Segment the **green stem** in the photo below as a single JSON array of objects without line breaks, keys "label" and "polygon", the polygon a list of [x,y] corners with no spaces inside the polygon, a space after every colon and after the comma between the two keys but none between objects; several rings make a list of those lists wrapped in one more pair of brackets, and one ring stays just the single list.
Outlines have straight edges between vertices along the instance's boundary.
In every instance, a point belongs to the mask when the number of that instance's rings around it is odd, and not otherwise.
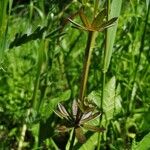
[{"label": "green stem", "polygon": [[[103,63],[102,78],[102,88],[101,103],[101,110],[103,113],[103,108],[104,94],[105,85],[106,75],[107,70],[106,67],[106,63],[107,65],[106,61],[108,61],[107,56],[107,50],[106,52],[107,48],[108,44],[107,45],[108,37],[108,31],[106,28],[105,37],[106,35],[105,42],[105,47],[104,56]],[[98,138],[97,150],[100,150],[101,141],[101,137],[102,135],[99,131]],[[107,21],[109,17],[110,4],[110,0],[108,0],[106,1],[107,5]],[[99,122],[99,126],[101,126],[102,120],[102,116],[101,114]]]},{"label": "green stem", "polygon": [[46,53],[48,42],[45,40],[44,39],[41,43],[40,47],[38,51],[38,65],[36,77],[35,82],[33,94],[32,101],[32,108],[36,110],[37,111],[39,110],[37,110],[39,107],[40,102],[41,104],[40,99],[38,102],[37,97],[38,92],[40,81],[40,77],[43,70],[46,67],[44,63],[46,62]]},{"label": "green stem", "polygon": [[73,150],[73,147],[75,139],[75,129],[73,129],[73,132],[70,144],[69,150]]},{"label": "green stem", "polygon": [[93,48],[95,43],[96,35],[96,33],[94,32],[89,31],[87,42],[86,48],[85,51],[85,58],[83,66],[83,70],[81,80],[81,84],[80,89],[79,98],[83,104],[84,98],[84,97],[86,89],[87,82],[89,70],[90,64],[92,53]]}]

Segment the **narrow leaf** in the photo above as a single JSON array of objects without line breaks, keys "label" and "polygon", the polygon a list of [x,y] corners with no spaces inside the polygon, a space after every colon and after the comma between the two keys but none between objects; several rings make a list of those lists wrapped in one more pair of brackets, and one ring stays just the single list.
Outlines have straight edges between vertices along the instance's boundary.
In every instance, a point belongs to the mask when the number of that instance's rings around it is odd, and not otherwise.
[{"label": "narrow leaf", "polygon": [[[106,72],[107,72],[110,62],[112,54],[113,46],[115,39],[117,28],[117,22],[114,26],[108,29],[107,30],[107,34],[106,45],[106,49],[105,53],[104,62],[103,71]],[[119,17],[120,12],[121,10],[122,0],[113,0],[111,4],[111,11],[109,15],[108,14],[108,18],[109,20],[115,17]]]},{"label": "narrow leaf", "polygon": [[92,114],[91,110],[90,112],[84,113],[82,116],[81,120],[83,120],[87,118],[92,115]]},{"label": "narrow leaf", "polygon": [[79,24],[73,21],[69,18],[67,19],[74,25],[76,25],[72,27],[79,29],[88,31],[87,30],[87,29]]},{"label": "narrow leaf", "polygon": [[102,22],[103,23],[105,16],[106,18],[107,9],[103,9],[95,18],[93,21],[91,27],[92,25],[92,29],[93,28],[100,26],[101,26]]},{"label": "narrow leaf", "polygon": [[74,118],[76,119],[77,112],[78,110],[78,106],[76,100],[74,100],[72,106],[72,113]]},{"label": "narrow leaf", "polygon": [[88,130],[90,131],[97,132],[102,132],[106,129],[102,127],[100,127],[102,128],[94,126],[93,125],[85,124],[84,123],[83,127]]},{"label": "narrow leaf", "polygon": [[80,123],[83,124],[89,121],[91,121],[95,119],[100,116],[100,113],[98,112],[94,114],[89,116],[90,117],[84,118],[86,119],[81,119]]},{"label": "narrow leaf", "polygon": [[104,23],[99,27],[98,28],[97,30],[102,31],[107,28],[112,27],[115,23],[117,19],[117,17],[116,17],[114,18],[113,18],[108,21]]},{"label": "narrow leaf", "polygon": [[146,3],[147,11],[150,4],[150,0],[146,0]]},{"label": "narrow leaf", "polygon": [[68,119],[68,117],[60,112],[56,110],[54,110],[54,113],[59,117],[62,119],[64,118]]},{"label": "narrow leaf", "polygon": [[90,22],[86,16],[84,15],[83,10],[82,8],[79,13],[80,17],[82,22],[85,27],[90,27],[91,26]]},{"label": "narrow leaf", "polygon": [[63,105],[59,103],[58,102],[58,107],[61,113],[65,116],[69,116],[68,112],[67,111]]}]

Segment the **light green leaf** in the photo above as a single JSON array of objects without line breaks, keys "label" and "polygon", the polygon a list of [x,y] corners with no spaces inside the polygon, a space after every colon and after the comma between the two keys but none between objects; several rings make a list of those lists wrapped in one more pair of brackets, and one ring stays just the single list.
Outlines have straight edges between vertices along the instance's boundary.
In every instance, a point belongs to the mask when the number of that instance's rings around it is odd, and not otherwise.
[{"label": "light green leaf", "polygon": [[150,0],[146,0],[146,1],[147,11],[150,4]]},{"label": "light green leaf", "polygon": [[[112,54],[113,46],[115,39],[117,28],[117,22],[115,25],[108,29],[107,30],[107,34],[106,45],[106,49],[104,61],[104,66],[103,71],[106,72],[107,72],[110,62]],[[111,11],[109,15],[108,16],[108,20],[112,19],[110,18],[118,17],[120,13],[122,2],[122,0],[113,0],[111,4]]]},{"label": "light green leaf", "polygon": [[[81,150],[88,150],[86,149],[90,150],[94,150],[95,149],[97,144],[98,132],[97,132],[93,134],[92,134],[85,143],[80,146],[81,147],[77,149]],[[76,146],[75,144],[75,148],[76,150]]]},{"label": "light green leaf", "polygon": [[[109,120],[113,118],[113,116],[119,112],[120,112],[121,108],[121,96],[119,94],[120,92],[119,85],[116,90],[116,81],[115,77],[112,77],[109,81],[105,86],[104,90],[104,94],[103,109],[105,114],[107,118],[107,120]],[[100,108],[101,98],[101,93],[99,92],[93,91],[88,95],[88,99],[93,102]]]},{"label": "light green leaf", "polygon": [[49,100],[48,103],[43,104],[42,110],[41,110],[43,115],[47,117],[45,118],[47,118],[52,114],[54,109],[56,109],[57,104],[63,101],[66,101],[70,98],[71,94],[71,90],[68,90],[62,93],[57,97]]},{"label": "light green leaf", "polygon": [[115,94],[116,96],[115,91],[116,85],[116,81],[115,77],[112,77],[109,82],[105,85],[104,92],[103,107],[103,109],[107,119],[108,120],[112,118],[113,118],[115,108],[116,104],[114,103],[116,103],[115,98]]},{"label": "light green leaf", "polygon": [[144,137],[137,145],[135,149],[138,150],[149,150],[150,148],[150,132],[145,136]]}]

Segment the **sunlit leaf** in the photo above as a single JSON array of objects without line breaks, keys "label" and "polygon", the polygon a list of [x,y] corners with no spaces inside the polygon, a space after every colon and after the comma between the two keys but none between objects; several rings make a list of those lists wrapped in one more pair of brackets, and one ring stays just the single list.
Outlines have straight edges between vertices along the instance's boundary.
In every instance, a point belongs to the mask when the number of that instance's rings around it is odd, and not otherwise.
[{"label": "sunlit leaf", "polygon": [[[117,21],[114,26],[108,29],[107,30],[106,49],[105,53],[104,64],[103,71],[106,72],[107,72],[110,62],[112,54],[113,48],[113,46],[115,39],[117,28]],[[110,11],[111,9],[109,16],[108,14],[108,18],[109,20],[115,17],[119,17],[119,16],[121,9],[122,4],[122,0],[112,0],[111,6]]]},{"label": "sunlit leaf", "polygon": [[150,0],[146,0],[146,1],[147,11],[150,4]]},{"label": "sunlit leaf", "polygon": [[144,137],[138,144],[137,143],[136,150],[149,150],[150,148],[150,132],[145,136]]}]

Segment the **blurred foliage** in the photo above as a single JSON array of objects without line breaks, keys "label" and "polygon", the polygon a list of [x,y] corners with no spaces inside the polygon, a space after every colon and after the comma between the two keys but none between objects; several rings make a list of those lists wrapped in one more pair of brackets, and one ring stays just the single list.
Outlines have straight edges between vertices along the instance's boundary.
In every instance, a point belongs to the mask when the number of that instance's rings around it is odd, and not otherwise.
[{"label": "blurred foliage", "polygon": [[[61,0],[32,0],[28,1],[14,0],[8,2],[3,18],[0,23],[0,31],[2,30],[0,37],[0,52],[2,59],[0,62],[0,149],[17,149],[22,125],[26,122],[28,127],[24,141],[24,146],[28,149],[41,148],[42,149],[47,148],[52,149],[65,148],[69,137],[69,133],[59,133],[54,130],[61,121],[53,112],[56,107],[58,102],[62,102],[68,110],[71,106],[73,99],[77,99],[79,90],[80,80],[82,69],[82,64],[86,42],[87,34],[83,31],[72,28],[72,25],[65,19],[76,13],[79,9],[82,3],[88,9],[87,14],[93,11],[93,4],[91,0],[85,0],[79,1]],[[142,147],[149,137],[150,127],[150,74],[150,36],[150,15],[147,19],[147,24],[142,54],[138,68],[136,67],[138,62],[142,37],[146,20],[146,16],[148,11],[148,1],[131,0],[133,1],[123,1],[121,12],[119,19],[115,42],[112,53],[112,57],[106,78],[106,97],[106,104],[110,110],[108,110],[111,115],[108,123],[105,123],[106,128],[102,140],[101,149],[135,149],[139,145]],[[100,99],[102,86],[101,82],[102,74],[102,64],[104,45],[104,34],[100,33],[96,40],[96,45],[94,49],[91,63],[87,89],[87,97],[93,102],[95,98]],[[37,73],[39,61],[39,51],[46,50],[45,57],[41,65],[39,76],[39,85],[37,91],[36,97],[40,102],[40,106],[37,112],[31,113],[31,116],[27,116],[27,111],[31,108]],[[114,97],[110,103],[111,107],[108,106],[110,98],[117,93],[120,99],[117,109],[120,111],[114,116],[115,108],[113,105]],[[85,146],[91,145],[92,141],[97,139],[97,134],[85,131],[87,139]],[[84,149],[84,144],[82,145],[76,141],[75,144],[75,149]],[[41,48],[42,41],[48,41],[47,49]],[[73,18],[77,22],[81,23],[78,15]],[[133,98],[132,109],[128,108]],[[109,83],[115,78],[115,85]],[[101,0],[100,3],[105,5],[105,1]],[[12,1],[12,8],[8,7]],[[92,147],[97,147],[95,142]],[[3,39],[7,32],[7,38]],[[135,79],[135,71],[137,73]],[[113,95],[109,95],[112,91]]]}]

